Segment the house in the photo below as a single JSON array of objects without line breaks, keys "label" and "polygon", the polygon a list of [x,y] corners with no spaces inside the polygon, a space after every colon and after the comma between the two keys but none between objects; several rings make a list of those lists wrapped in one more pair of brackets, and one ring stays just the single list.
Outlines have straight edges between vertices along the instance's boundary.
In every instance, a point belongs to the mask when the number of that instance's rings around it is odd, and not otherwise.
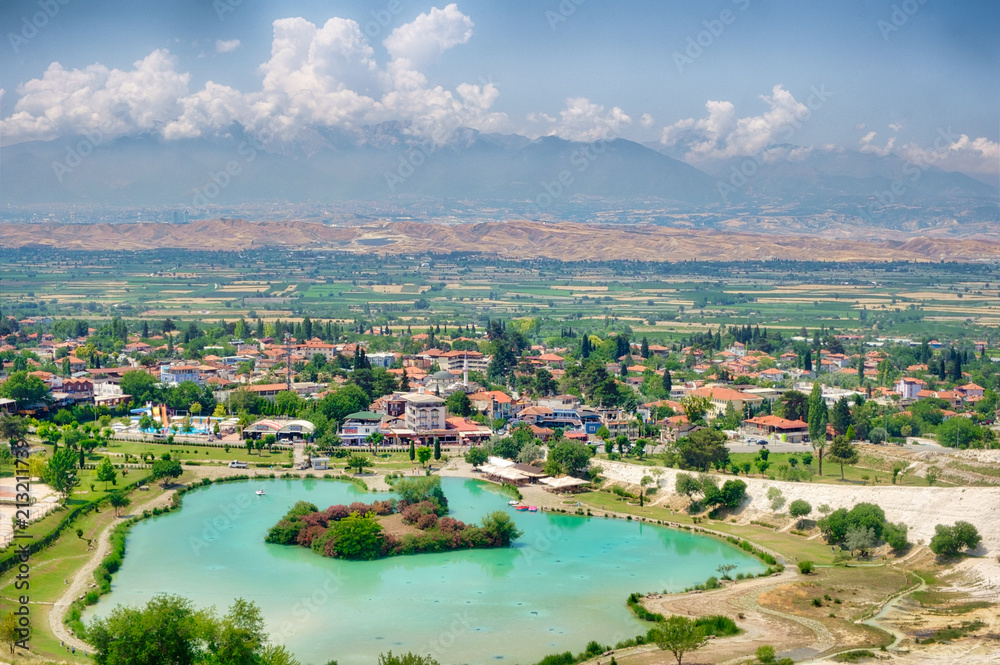
[{"label": "house", "polygon": [[728,388],[715,386],[696,389],[689,392],[691,396],[706,397],[711,401],[712,407],[710,415],[717,417],[723,415],[730,403],[739,414],[743,412],[747,405],[758,407],[763,401],[763,397]]},{"label": "house", "polygon": [[372,367],[379,367],[387,369],[393,366],[399,356],[399,354],[391,352],[378,352],[366,354],[366,358]]},{"label": "house", "polygon": [[903,399],[911,400],[916,398],[919,391],[926,387],[926,382],[920,379],[909,377],[902,377],[897,383],[895,387],[895,392],[901,395]]},{"label": "house", "polygon": [[490,427],[475,422],[467,418],[455,417],[448,417],[446,420],[447,429],[456,431],[459,438],[459,442],[463,445],[470,445],[480,443],[488,439],[492,435],[492,431]]},{"label": "house", "polygon": [[512,402],[511,397],[501,391],[479,391],[468,396],[474,409],[485,414],[494,419],[500,418],[505,419],[510,419],[513,415],[511,410]]},{"label": "house", "polygon": [[160,382],[169,385],[178,385],[189,380],[199,386],[204,384],[202,378],[199,365],[181,364],[172,364],[160,366]]},{"label": "house", "polygon": [[538,360],[550,368],[564,369],[565,359],[557,354],[553,353],[546,353],[537,357]]},{"label": "house", "polygon": [[769,368],[771,369],[762,370],[759,374],[760,378],[762,378],[774,382],[780,382],[784,380],[786,374],[782,370],[775,368]]},{"label": "house", "polygon": [[791,420],[772,415],[765,415],[743,420],[742,430],[746,435],[753,436],[774,437],[789,443],[802,443],[808,435],[808,424],[801,420]]},{"label": "house", "polygon": [[311,422],[303,420],[262,419],[243,429],[242,439],[259,439],[269,435],[274,435],[278,441],[311,440],[315,427]]},{"label": "house", "polygon": [[344,445],[355,446],[364,445],[369,436],[380,431],[383,414],[365,411],[350,414],[345,417],[343,423],[338,431],[338,435],[341,439]]},{"label": "house", "polygon": [[966,399],[973,397],[983,397],[985,390],[983,387],[971,382],[969,383],[958,387],[954,390],[959,393]]},{"label": "house", "polygon": [[405,402],[404,421],[407,428],[415,431],[442,430],[446,429],[446,409],[444,400],[434,395],[419,393],[410,393],[403,396]]}]

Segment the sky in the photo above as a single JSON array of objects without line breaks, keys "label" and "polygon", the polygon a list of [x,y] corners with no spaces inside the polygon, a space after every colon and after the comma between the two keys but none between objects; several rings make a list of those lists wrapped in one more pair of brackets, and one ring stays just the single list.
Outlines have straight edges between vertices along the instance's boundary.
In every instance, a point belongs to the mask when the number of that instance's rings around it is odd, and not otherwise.
[{"label": "sky", "polygon": [[619,137],[675,149],[692,164],[761,152],[772,144],[792,144],[800,150],[852,150],[932,162],[947,169],[988,176],[1000,171],[1000,3],[993,0],[840,0],[833,2],[782,0],[463,0],[453,3],[412,0],[129,0],[6,0],[0,11],[0,145],[94,132],[107,136],[152,133],[168,141],[225,133],[236,121],[261,136],[291,139],[310,125],[352,128],[388,121],[403,121],[414,135],[443,144],[458,127],[536,137],[550,135],[582,141]]}]

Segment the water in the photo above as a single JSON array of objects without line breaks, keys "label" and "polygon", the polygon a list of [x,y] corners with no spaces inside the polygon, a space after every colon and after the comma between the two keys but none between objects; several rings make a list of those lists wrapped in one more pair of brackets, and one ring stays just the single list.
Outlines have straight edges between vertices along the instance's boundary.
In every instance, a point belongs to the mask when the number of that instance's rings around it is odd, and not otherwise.
[{"label": "water", "polygon": [[[507,505],[508,497],[476,481],[447,478],[441,480],[454,518],[475,523],[486,513],[498,509],[510,511],[525,534],[512,548],[394,557],[372,562],[348,562],[321,557],[304,548],[264,544],[264,534],[296,500],[307,500],[321,507],[358,500],[368,502],[384,496],[360,492],[350,484],[319,480],[277,480],[225,483],[186,494],[181,511],[143,521],[131,530],[124,564],[115,577],[112,592],[84,618],[107,615],[116,604],[141,605],[158,593],[178,593],[201,607],[213,606],[223,615],[236,596],[259,604],[274,642],[285,644],[305,664],[371,665],[384,651],[428,653],[445,665],[487,662],[534,663],[546,654],[569,650],[579,653],[590,639],[607,644],[645,632],[650,626],[633,618],[624,601],[631,591],[676,591],[706,580],[722,562],[736,564],[735,572],[757,573],[764,568],[744,552],[712,538],[636,522],[538,513],[518,513]],[[255,496],[257,488],[266,489],[266,496]]]}]

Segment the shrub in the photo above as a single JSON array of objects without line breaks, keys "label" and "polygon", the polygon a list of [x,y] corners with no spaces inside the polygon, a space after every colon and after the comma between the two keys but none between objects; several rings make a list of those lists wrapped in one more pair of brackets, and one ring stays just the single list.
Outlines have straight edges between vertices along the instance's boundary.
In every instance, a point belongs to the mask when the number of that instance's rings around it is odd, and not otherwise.
[{"label": "shrub", "polygon": [[814,568],[813,562],[806,560],[802,560],[804,561],[799,561],[797,565],[801,574],[809,574],[813,572]]},{"label": "shrub", "polygon": [[883,530],[883,537],[886,543],[890,545],[897,552],[903,550],[911,544],[907,541],[908,528],[906,524],[901,522],[895,524],[891,523],[887,523]]},{"label": "shrub", "polygon": [[940,556],[953,556],[959,553],[963,548],[974,549],[979,545],[982,538],[973,524],[963,521],[957,521],[953,527],[938,524],[935,528],[935,534],[932,538],[929,547],[936,554]]},{"label": "shrub", "polygon": [[438,519],[436,515],[432,513],[424,515],[420,515],[416,523],[418,529],[425,530],[431,529],[437,525]]},{"label": "shrub", "polygon": [[789,513],[792,517],[799,518],[809,515],[812,511],[812,507],[806,500],[798,499],[792,502],[789,506]]},{"label": "shrub", "polygon": [[819,598],[813,598],[812,601],[812,605],[816,607],[822,607],[822,600]]}]

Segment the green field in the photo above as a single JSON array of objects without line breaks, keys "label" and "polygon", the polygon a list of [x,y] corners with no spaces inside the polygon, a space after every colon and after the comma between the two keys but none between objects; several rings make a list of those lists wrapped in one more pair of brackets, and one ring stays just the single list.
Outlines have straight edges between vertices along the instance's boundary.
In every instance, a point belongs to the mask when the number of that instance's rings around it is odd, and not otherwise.
[{"label": "green field", "polygon": [[514,261],[462,255],[390,256],[346,256],[306,251],[276,254],[264,251],[233,253],[166,250],[161,252],[68,252],[34,249],[0,251],[0,279],[4,312],[26,317],[136,318],[211,321],[250,318],[298,320],[305,318],[419,329],[431,324],[481,324],[486,317],[537,318],[545,335],[569,327],[597,332],[626,323],[634,333],[667,340],[710,327],[751,324],[790,332],[826,326],[845,331],[874,329],[892,336],[964,337],[977,327],[1000,327],[999,267],[991,264],[750,262],[697,262],[671,263]]}]

